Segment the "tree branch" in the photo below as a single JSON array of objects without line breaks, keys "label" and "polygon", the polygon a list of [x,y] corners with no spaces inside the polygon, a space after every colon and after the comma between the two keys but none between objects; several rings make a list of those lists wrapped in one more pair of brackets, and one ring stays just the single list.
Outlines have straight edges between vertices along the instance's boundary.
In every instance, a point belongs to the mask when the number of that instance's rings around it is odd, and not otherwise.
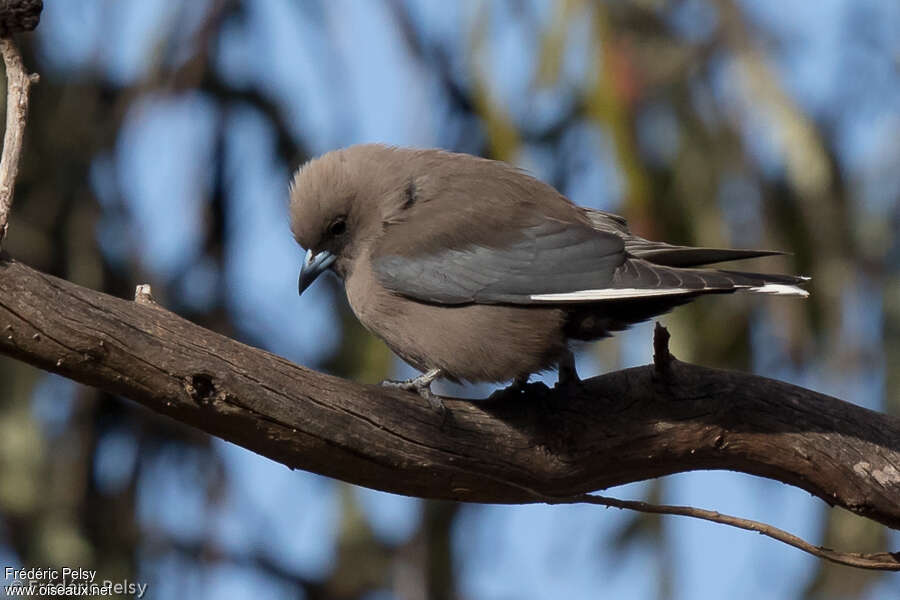
[{"label": "tree branch", "polygon": [[322,374],[201,328],[159,307],[115,298],[32,270],[8,258],[0,258],[0,353],[124,397],[282,463],[368,487],[406,495],[474,502],[514,503],[586,501],[583,493],[639,480],[698,469],[727,469],[772,478],[804,489],[827,502],[897,529],[900,523],[900,420],[795,386],[753,375],[710,369],[679,362],[658,344],[656,350],[666,367],[639,367],[592,378],[572,398],[553,391],[533,391],[519,401],[494,404],[445,399],[449,414],[446,422],[415,394],[358,384]]},{"label": "tree branch", "polygon": [[30,86],[39,80],[38,74],[28,74],[24,66],[18,49],[11,38],[3,37],[0,41],[0,49],[6,69],[7,87],[6,122],[2,154],[0,158],[0,248],[7,232],[8,217],[12,204],[26,122]]}]

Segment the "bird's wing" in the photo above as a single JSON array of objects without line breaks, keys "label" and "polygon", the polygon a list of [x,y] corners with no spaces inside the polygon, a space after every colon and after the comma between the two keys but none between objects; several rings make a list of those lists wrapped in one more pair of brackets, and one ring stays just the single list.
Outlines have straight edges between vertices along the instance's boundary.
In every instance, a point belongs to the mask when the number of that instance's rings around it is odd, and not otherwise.
[{"label": "bird's wing", "polygon": [[513,240],[508,239],[499,247],[490,245],[490,238],[481,243],[470,241],[450,247],[426,247],[418,251],[373,256],[372,264],[377,277],[384,286],[397,293],[423,301],[446,304],[483,303],[505,303],[526,304],[534,302],[531,297],[537,294],[563,293],[583,289],[588,285],[608,287],[616,270],[626,259],[623,241],[616,236],[597,231],[581,223],[567,223],[549,219],[520,230]]},{"label": "bird's wing", "polygon": [[436,245],[407,248],[401,252],[375,252],[372,256],[372,267],[380,283],[393,292],[425,302],[450,305],[474,303],[491,304],[549,304],[597,302],[666,296],[679,296],[710,292],[752,288],[766,285],[766,279],[747,279],[746,274],[680,269],[657,265],[629,255],[621,238],[609,232],[600,231],[583,223],[545,219],[537,224],[521,229],[517,238],[498,247],[470,242],[449,247]]}]

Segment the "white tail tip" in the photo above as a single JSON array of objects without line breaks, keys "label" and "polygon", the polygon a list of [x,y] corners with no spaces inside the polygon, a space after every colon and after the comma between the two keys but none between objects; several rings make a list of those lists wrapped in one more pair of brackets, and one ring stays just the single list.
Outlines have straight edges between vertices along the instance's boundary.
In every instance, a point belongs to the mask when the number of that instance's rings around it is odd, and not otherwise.
[{"label": "white tail tip", "polygon": [[777,295],[788,296],[792,296],[809,297],[809,292],[796,286],[783,284],[767,284],[759,287],[749,287],[746,291],[757,293]]}]

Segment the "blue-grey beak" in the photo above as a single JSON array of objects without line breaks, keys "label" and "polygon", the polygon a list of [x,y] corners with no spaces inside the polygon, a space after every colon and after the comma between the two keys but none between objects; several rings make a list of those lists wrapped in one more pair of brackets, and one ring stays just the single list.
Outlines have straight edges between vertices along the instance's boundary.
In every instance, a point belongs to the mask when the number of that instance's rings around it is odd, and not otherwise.
[{"label": "blue-grey beak", "polygon": [[301,268],[298,282],[299,294],[302,294],[313,282],[317,277],[329,268],[336,259],[335,255],[327,251],[322,251],[314,255],[312,250],[308,250]]}]

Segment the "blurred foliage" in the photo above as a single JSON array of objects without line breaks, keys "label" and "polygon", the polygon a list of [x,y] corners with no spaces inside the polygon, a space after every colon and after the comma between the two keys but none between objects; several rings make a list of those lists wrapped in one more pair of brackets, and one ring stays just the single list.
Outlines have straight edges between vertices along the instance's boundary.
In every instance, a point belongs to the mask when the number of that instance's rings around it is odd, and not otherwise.
[{"label": "blurred foliage", "polygon": [[[567,0],[546,4],[513,0],[459,2],[449,35],[422,16],[429,2],[383,0],[388,25],[377,34],[394,37],[416,72],[429,82],[430,105],[438,124],[432,145],[523,163],[576,200],[623,213],[637,234],[678,243],[770,247],[794,253],[764,267],[810,275],[812,296],[808,303],[736,298],[727,302],[705,299],[667,316],[676,356],[703,364],[748,369],[834,390],[836,395],[896,414],[900,411],[900,243],[898,107],[880,123],[893,137],[867,156],[847,141],[848,120],[877,102],[879,90],[850,84],[833,106],[813,107],[800,101],[781,67],[783,36],[748,3],[735,0]],[[113,77],[102,37],[113,35],[129,9],[112,3],[48,3],[44,15],[83,28],[81,9],[98,5],[95,55],[74,66],[48,58],[53,29],[22,37],[27,66],[43,75],[34,98],[8,244],[10,255],[46,272],[126,298],[138,282],[151,281],[156,296],[168,307],[209,328],[265,347],[274,344],[236,307],[228,273],[241,223],[229,193],[236,177],[226,150],[236,115],[249,109],[273,134],[275,171],[285,174],[322,145],[297,123],[305,102],[260,76],[230,73],[224,58],[242,53],[251,73],[264,58],[236,42],[240,30],[264,46],[270,34],[252,16],[266,0],[211,0],[170,8],[145,46],[120,46],[141,54],[139,75]],[[229,485],[243,485],[211,439],[99,391],[75,386],[5,358],[0,362],[0,543],[25,566],[78,565],[99,569],[101,578],[150,580],[152,590],[203,590],[203,571],[227,565],[277,583],[273,597],[360,598],[388,590],[403,598],[464,598],[459,564],[465,558],[452,542],[459,506],[426,501],[416,529],[403,539],[386,541],[377,535],[350,487],[339,484],[337,525],[329,569],[313,576],[288,566],[264,548],[234,549],[207,529],[181,535],[154,525],[155,501],[184,502],[160,485],[162,471],[196,494],[202,515],[217,515],[230,501]],[[200,97],[213,118],[208,157],[194,195],[202,210],[192,235],[200,250],[169,271],[154,270],[137,235],[140,217],[128,196],[134,184],[116,162],[129,118],[152,100]],[[316,358],[318,365],[338,375],[371,382],[392,374],[392,355],[355,321],[336,284],[326,294],[337,308],[340,342]],[[876,71],[897,88],[900,44],[884,49],[873,28],[891,11],[886,3],[869,2],[847,9],[843,73]],[[599,564],[639,549],[655,556],[658,598],[673,597],[677,578],[664,523],[657,516],[631,516],[612,538],[597,539]],[[286,10],[320,36],[314,66],[326,73],[335,110],[343,110],[338,53],[333,10],[324,0],[307,0]],[[821,526],[826,545],[872,552],[889,543],[884,528],[840,512],[829,512]],[[809,598],[863,598],[881,575],[841,569],[822,562],[804,585]],[[620,366],[629,336],[591,347],[599,364]],[[212,291],[202,303],[191,299],[198,272],[212,272]],[[344,112],[333,126],[342,145],[354,141],[351,112]],[[665,500],[665,480],[647,487],[650,500]],[[178,573],[183,588],[165,587],[164,574]],[[508,51],[513,30],[521,37],[515,54]],[[252,522],[266,515],[243,512],[239,518]]]}]

